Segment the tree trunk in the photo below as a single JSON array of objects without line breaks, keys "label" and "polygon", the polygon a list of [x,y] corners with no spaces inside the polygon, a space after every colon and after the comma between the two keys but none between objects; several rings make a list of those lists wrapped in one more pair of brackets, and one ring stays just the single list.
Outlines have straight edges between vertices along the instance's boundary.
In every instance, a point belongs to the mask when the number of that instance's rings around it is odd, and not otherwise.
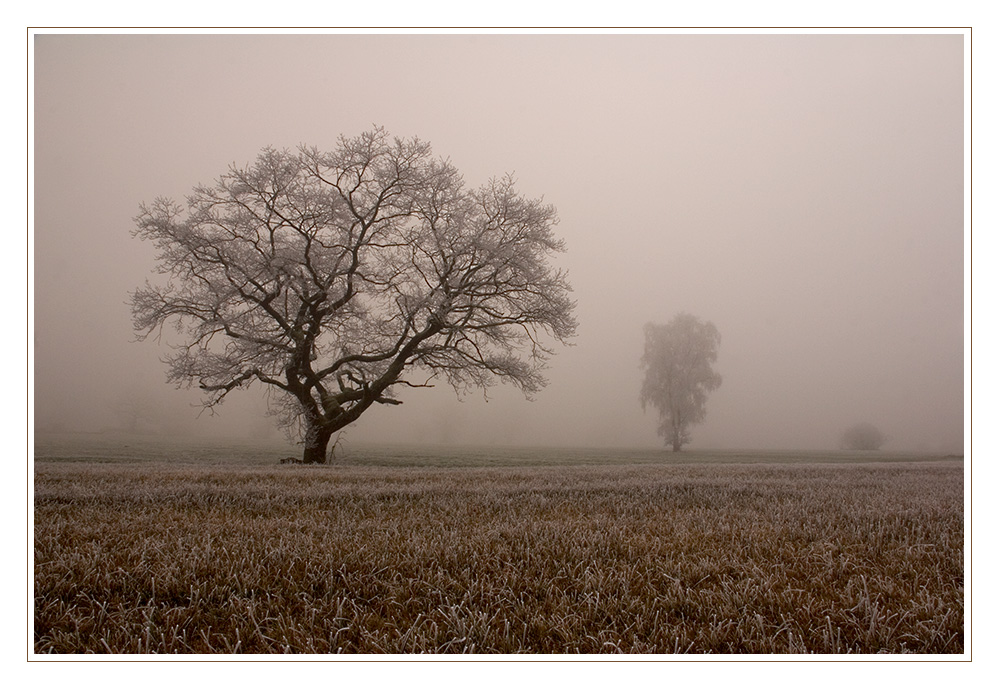
[{"label": "tree trunk", "polygon": [[675,438],[672,443],[672,448],[673,452],[677,452],[681,451],[681,447],[682,445],[680,441],[680,440]]},{"label": "tree trunk", "polygon": [[313,429],[307,430],[304,440],[303,464],[325,464],[327,457],[327,447],[333,432],[322,429]]}]

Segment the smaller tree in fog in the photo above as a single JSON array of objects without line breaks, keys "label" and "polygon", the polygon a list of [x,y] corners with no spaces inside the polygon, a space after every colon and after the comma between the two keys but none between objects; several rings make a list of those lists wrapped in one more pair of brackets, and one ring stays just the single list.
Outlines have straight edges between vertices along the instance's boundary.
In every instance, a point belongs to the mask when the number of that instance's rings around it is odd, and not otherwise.
[{"label": "smaller tree in fog", "polygon": [[885,443],[887,439],[875,426],[869,423],[859,423],[852,426],[845,431],[841,438],[841,448],[847,450],[879,450]]},{"label": "smaller tree in fog", "polygon": [[157,428],[159,416],[159,411],[158,407],[150,396],[136,389],[132,389],[123,393],[107,406],[116,418],[118,430],[130,433],[153,430]]},{"label": "smaller tree in fog", "polygon": [[666,325],[648,323],[645,327],[645,349],[641,362],[645,375],[640,397],[644,410],[650,405],[660,413],[659,433],[676,453],[690,441],[690,427],[703,421],[706,415],[707,395],[721,385],[721,376],[713,370],[721,337],[713,323],[702,321],[690,314],[680,313]]}]

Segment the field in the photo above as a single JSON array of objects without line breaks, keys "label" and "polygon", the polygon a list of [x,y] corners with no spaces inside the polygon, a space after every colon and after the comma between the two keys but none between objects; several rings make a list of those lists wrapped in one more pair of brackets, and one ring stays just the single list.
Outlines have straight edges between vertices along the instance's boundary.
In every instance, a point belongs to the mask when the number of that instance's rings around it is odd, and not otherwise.
[{"label": "field", "polygon": [[960,653],[964,652],[963,467],[962,459],[927,456],[717,453],[642,451],[459,449],[350,449],[331,467],[278,466],[282,448],[214,444],[184,446],[150,440],[67,437],[37,438],[34,486],[34,649],[35,653],[743,653]]}]

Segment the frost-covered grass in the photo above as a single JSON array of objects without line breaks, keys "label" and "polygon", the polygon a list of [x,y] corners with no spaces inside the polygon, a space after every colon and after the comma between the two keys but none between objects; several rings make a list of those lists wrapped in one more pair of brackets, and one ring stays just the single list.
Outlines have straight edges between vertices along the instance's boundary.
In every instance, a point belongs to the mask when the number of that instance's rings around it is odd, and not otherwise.
[{"label": "frost-covered grass", "polygon": [[[375,445],[354,443],[348,440],[339,444],[335,450],[333,464],[341,466],[420,467],[519,467],[598,465],[739,463],[744,464],[909,462],[956,459],[952,456],[898,452],[840,451],[718,451],[693,449],[674,454],[662,448],[646,449],[583,448],[546,448],[422,445]],[[262,441],[203,438],[172,438],[164,436],[105,433],[52,433],[35,436],[35,461],[56,462],[146,463],[154,462],[175,465],[273,465],[286,456],[301,456],[302,448],[277,440]]]},{"label": "frost-covered grass", "polygon": [[385,652],[490,653],[786,653],[963,653],[963,470],[961,461],[833,462],[696,462],[692,464],[615,457],[578,463],[513,460],[507,466],[415,467],[414,452],[392,462],[315,467],[163,461],[35,462],[35,651],[39,653]]}]

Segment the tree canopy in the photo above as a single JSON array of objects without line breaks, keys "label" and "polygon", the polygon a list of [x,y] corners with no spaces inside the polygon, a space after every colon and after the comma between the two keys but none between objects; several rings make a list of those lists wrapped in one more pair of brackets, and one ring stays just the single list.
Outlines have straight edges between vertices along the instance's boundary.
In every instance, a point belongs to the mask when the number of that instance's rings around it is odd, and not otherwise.
[{"label": "tree canopy", "polygon": [[230,392],[259,381],[277,394],[269,398],[283,423],[299,431],[305,444],[303,462],[323,462],[330,437],[375,404],[400,404],[394,392],[402,386],[422,387],[439,377],[459,390],[509,383],[529,396],[546,385],[542,370],[556,343],[567,343],[576,332],[567,274],[549,264],[551,255],[565,248],[552,231],[558,219],[553,207],[518,194],[509,175],[469,190],[451,162],[434,157],[427,142],[397,139],[378,128],[354,138],[342,138],[332,153],[304,146],[293,152],[265,148],[251,166],[232,167],[211,186],[196,185],[185,206],[163,198],[141,206],[133,235],[153,243],[158,251],[157,271],[167,278],[132,293],[133,322],[140,339],[159,333],[167,322],[174,324],[182,338],[166,361],[169,382],[202,388],[208,408],[220,404]]},{"label": "tree canopy", "polygon": [[711,368],[717,358],[717,349],[721,341],[720,333],[711,322],[703,322],[688,313],[680,313],[666,325],[649,323],[645,327],[645,349],[641,361],[645,376],[640,395],[643,407],[652,406],[660,413],[659,433],[675,452],[690,442],[690,427],[703,421],[706,415],[707,394],[721,386],[721,376]]}]

